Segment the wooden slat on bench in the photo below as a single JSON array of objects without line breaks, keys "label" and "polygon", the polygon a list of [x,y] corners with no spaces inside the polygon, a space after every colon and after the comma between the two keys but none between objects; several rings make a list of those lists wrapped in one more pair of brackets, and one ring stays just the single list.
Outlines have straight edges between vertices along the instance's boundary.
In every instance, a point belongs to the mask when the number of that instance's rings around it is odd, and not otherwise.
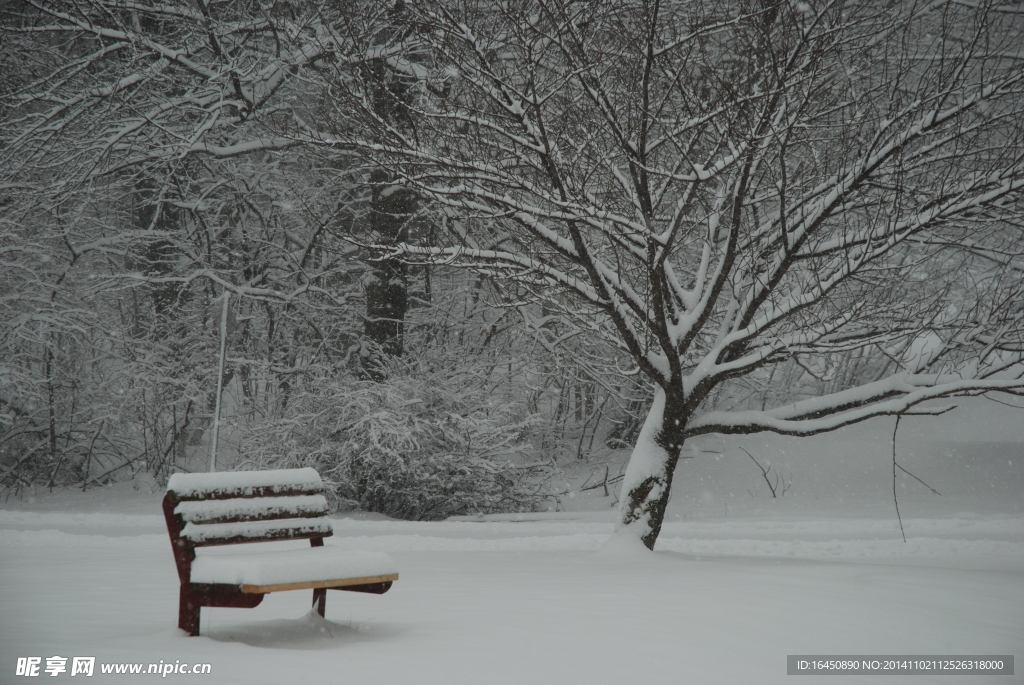
[{"label": "wooden slat on bench", "polygon": [[269,471],[200,473],[194,474],[174,474],[169,480],[167,489],[172,492],[176,501],[207,500],[277,496],[309,495],[322,494],[326,489],[318,473],[311,468]]},{"label": "wooden slat on bench", "polygon": [[242,593],[267,593],[281,591],[341,587],[397,581],[399,577],[398,573],[363,577],[318,581],[311,581],[265,585],[241,585]]},{"label": "wooden slat on bench", "polygon": [[178,502],[201,500],[219,500],[239,498],[281,496],[292,496],[321,494],[326,491],[326,487],[322,484],[319,485],[281,486],[257,486],[229,489],[221,489],[208,493],[197,493],[191,492],[181,493],[174,491],[175,498]]},{"label": "wooden slat on bench", "polygon": [[233,523],[186,524],[181,533],[181,537],[186,539],[195,547],[238,544],[263,541],[302,539],[331,536],[333,532],[330,520],[325,517],[317,518],[290,518],[277,520],[255,521],[245,521]]},{"label": "wooden slat on bench", "polygon": [[229,523],[243,521],[253,521],[276,520],[288,518],[308,518],[326,516],[329,512],[327,500],[323,495],[290,496],[183,501],[176,505],[174,512],[182,517],[185,522],[196,524]]}]

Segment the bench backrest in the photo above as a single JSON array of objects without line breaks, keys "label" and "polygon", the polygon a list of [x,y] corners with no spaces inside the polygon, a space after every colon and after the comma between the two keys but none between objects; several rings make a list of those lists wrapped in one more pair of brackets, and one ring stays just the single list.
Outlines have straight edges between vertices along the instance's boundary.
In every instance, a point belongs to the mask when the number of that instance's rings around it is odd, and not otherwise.
[{"label": "bench backrest", "polygon": [[329,519],[324,485],[318,473],[312,468],[286,470],[179,474],[171,475],[163,503],[163,508],[181,582],[187,582],[196,547],[299,539],[310,539],[313,545],[322,545],[322,538],[334,534]]}]

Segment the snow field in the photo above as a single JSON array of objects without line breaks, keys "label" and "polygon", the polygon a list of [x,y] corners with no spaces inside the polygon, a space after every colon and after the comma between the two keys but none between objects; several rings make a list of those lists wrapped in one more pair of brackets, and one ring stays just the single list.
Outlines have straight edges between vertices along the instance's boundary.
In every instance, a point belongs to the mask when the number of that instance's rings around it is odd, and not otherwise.
[{"label": "snow field", "polygon": [[[1017,519],[908,519],[911,542],[904,546],[892,521],[869,519],[766,521],[740,519],[668,524],[656,554],[604,553],[598,551],[612,529],[607,513],[559,514],[533,522],[419,523],[333,519],[336,535],[326,541],[331,548],[387,551],[402,575],[388,595],[330,592],[326,622],[308,613],[311,591],[270,594],[257,609],[203,609],[202,637],[186,638],[176,628],[177,580],[167,538],[158,515],[0,511],[0,570],[2,598],[0,682],[9,682],[17,656],[96,656],[98,662],[211,662],[210,683],[467,683],[786,683],[785,656],[792,653],[942,653],[1013,654],[1024,644],[1024,521]],[[916,683],[972,682],[972,677],[918,677]],[[96,674],[91,682],[126,681],[131,677]],[[210,549],[210,553],[235,553],[269,546]],[[858,682],[904,682],[863,676]]]},{"label": "snow field", "polygon": [[[178,580],[160,507],[162,489],[149,482],[123,483],[95,490],[38,492],[0,507],[0,685],[13,681],[17,656],[96,656],[98,663],[211,663],[206,683],[284,684],[607,685],[880,683],[907,684],[1024,683],[1021,664],[1014,677],[918,676],[786,677],[786,654],[1014,654],[1024,656],[1024,447],[1019,438],[1019,416],[988,407],[949,422],[910,417],[900,426],[899,462],[942,494],[901,475],[897,483],[907,542],[903,542],[892,499],[891,420],[797,441],[765,436],[697,443],[702,451],[681,462],[656,554],[603,549],[613,528],[614,510],[600,488],[562,499],[557,512],[482,517],[426,523],[383,520],[368,514],[333,519],[328,549],[387,553],[401,578],[383,597],[330,591],[325,621],[309,613],[311,590],[271,594],[255,609],[203,609],[200,638],[187,638],[176,629]],[[793,483],[786,495],[773,500],[760,472],[739,445]],[[210,556],[309,545],[297,542],[204,549]],[[86,682],[131,682],[132,676],[97,676]]]}]

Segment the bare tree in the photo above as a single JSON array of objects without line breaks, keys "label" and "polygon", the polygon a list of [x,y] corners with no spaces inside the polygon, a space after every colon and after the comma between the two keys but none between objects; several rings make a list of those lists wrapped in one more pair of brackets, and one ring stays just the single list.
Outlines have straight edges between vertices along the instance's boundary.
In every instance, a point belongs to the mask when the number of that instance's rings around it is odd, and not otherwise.
[{"label": "bare tree", "polygon": [[[447,243],[380,245],[389,256],[415,262],[456,264],[514,280],[593,335],[612,339],[658,389],[623,480],[619,528],[653,548],[661,527],[676,463],[685,440],[708,433],[812,435],[881,415],[944,411],[928,400],[998,391],[1023,392],[1024,314],[1021,276],[1024,172],[1024,14],[996,2],[754,1],[717,2],[526,0],[514,3],[409,2],[404,38],[391,46],[390,62],[419,79],[407,126],[397,127],[374,110],[371,87],[357,79],[336,78],[338,100],[358,124],[342,134],[313,126],[294,135],[303,145],[352,147],[399,178],[446,216]],[[833,387],[813,398],[731,410],[713,407],[715,392],[781,364],[834,369],[860,354],[875,360],[876,379],[863,372],[827,376]]]},{"label": "bare tree", "polygon": [[[357,125],[334,90],[356,82],[367,86],[372,109],[387,125],[412,133],[408,105],[419,84],[410,67],[420,56],[401,53],[414,28],[402,21],[402,3],[211,3],[204,0],[134,1],[17,0],[0,6],[0,60],[6,65],[0,93],[0,485],[89,482],[145,469],[160,477],[172,469],[206,463],[196,454],[216,406],[221,298],[231,294],[222,383],[240,395],[230,409],[264,429],[277,420],[315,435],[304,412],[352,389],[353,369],[378,380],[387,368],[410,369],[394,359],[409,339],[421,346],[419,359],[476,357],[453,388],[479,382],[482,389],[515,395],[513,384],[527,385],[532,360],[516,345],[515,302],[496,315],[480,279],[464,274],[432,282],[424,269],[410,270],[401,259],[369,260],[353,242],[407,243],[436,228],[417,214],[421,204],[408,187],[375,164],[363,164],[348,147],[307,143],[311,130],[349,137]],[[442,378],[451,364],[431,361],[423,373]],[[457,302],[467,302],[462,325],[451,325]],[[463,391],[458,407],[478,395]],[[429,417],[450,419],[440,406]]]},{"label": "bare tree", "polygon": [[320,151],[307,157],[274,131],[330,106],[296,74],[323,56],[309,47],[311,13],[280,5],[266,8],[211,3],[35,2],[7,2],[0,10],[1,51],[6,74],[0,92],[0,248],[4,259],[0,324],[3,484],[34,482],[65,469],[66,479],[96,477],[114,469],[146,468],[159,476],[201,436],[213,407],[218,318],[210,304],[225,291],[233,292],[232,321],[241,321],[232,340],[226,380],[234,373],[252,411],[272,411],[286,405],[294,387],[312,365],[343,365],[354,344],[349,302],[361,297],[360,271],[336,234],[365,207],[345,153]]}]

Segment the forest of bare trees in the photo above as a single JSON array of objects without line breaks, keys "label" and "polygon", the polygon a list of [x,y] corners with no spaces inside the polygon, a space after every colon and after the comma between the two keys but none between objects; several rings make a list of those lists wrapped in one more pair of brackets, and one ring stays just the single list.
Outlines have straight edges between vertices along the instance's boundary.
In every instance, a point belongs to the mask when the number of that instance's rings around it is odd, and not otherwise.
[{"label": "forest of bare trees", "polygon": [[1024,391],[1024,10],[1008,0],[750,0],[255,2],[204,0],[13,0],[0,9],[0,485],[9,492],[33,485],[89,487],[145,470],[161,479],[174,470],[206,469],[217,402],[219,351],[224,342],[225,421],[235,441],[223,467],[314,465],[334,484],[334,503],[411,518],[536,508],[559,491],[549,480],[557,467],[608,446],[633,448],[621,485],[619,529],[654,548],[683,444],[706,433],[814,435],[877,416],[943,412],[959,396]]}]

